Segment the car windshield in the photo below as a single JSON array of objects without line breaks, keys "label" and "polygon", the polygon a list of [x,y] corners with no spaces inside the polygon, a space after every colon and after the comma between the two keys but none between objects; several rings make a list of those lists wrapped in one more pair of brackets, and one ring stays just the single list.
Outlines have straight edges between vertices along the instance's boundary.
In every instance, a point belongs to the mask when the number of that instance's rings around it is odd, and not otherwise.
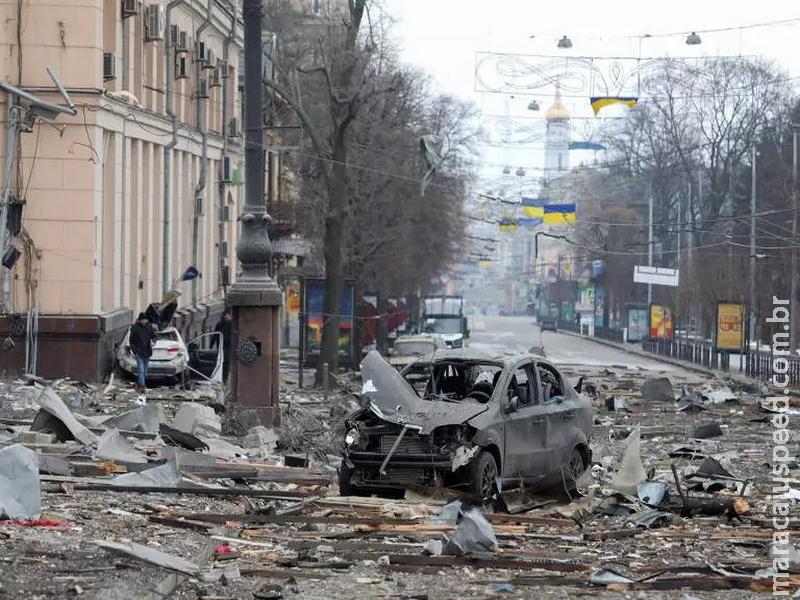
[{"label": "car windshield", "polygon": [[179,341],[179,336],[176,330],[170,330],[166,331],[162,331],[156,332],[155,337],[156,341],[162,341],[175,342]]},{"label": "car windshield", "polygon": [[457,334],[461,333],[462,322],[460,318],[435,318],[437,319],[432,319],[427,323],[425,328],[427,332],[438,334]]},{"label": "car windshield", "polygon": [[404,373],[405,378],[420,397],[429,400],[444,400],[456,402],[475,397],[474,392],[480,392],[490,397],[494,391],[495,377],[501,370],[501,366],[491,361],[471,360],[445,360],[429,363],[424,362],[415,364]]},{"label": "car windshield", "polygon": [[432,341],[398,342],[395,343],[394,348],[395,354],[401,356],[413,356],[429,354],[435,350],[435,345]]}]

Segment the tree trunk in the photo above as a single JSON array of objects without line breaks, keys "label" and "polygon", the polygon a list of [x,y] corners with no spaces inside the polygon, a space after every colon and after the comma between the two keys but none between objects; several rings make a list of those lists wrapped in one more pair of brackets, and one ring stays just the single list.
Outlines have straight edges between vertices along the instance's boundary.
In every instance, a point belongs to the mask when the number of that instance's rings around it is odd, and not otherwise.
[{"label": "tree trunk", "polygon": [[329,192],[329,211],[325,221],[324,242],[325,274],[325,293],[323,307],[323,325],[320,358],[317,365],[315,381],[318,387],[323,381],[323,365],[327,363],[330,372],[334,372],[338,369],[339,349],[339,316],[341,309],[341,299],[344,286],[343,254],[344,236],[344,209],[347,191],[347,175],[346,171],[347,153],[345,142],[340,136],[336,138],[333,156],[334,162],[330,179]]}]

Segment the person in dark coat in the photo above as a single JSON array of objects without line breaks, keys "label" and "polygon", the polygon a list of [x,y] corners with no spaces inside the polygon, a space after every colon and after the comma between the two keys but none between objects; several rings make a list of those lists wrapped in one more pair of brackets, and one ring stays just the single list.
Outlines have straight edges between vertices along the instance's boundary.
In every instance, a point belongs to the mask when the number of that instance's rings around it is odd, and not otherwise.
[{"label": "person in dark coat", "polygon": [[[230,309],[225,309],[222,316],[215,329],[215,331],[222,334],[223,368],[223,382],[227,383],[230,367],[230,352],[232,332],[232,317]],[[215,337],[214,344],[216,345],[219,341]]]},{"label": "person in dark coat", "polygon": [[129,343],[130,348],[136,358],[137,364],[137,380],[136,391],[140,393],[146,392],[146,374],[155,341],[155,331],[149,323],[147,315],[143,312],[138,315],[137,321],[132,327],[130,332]]}]

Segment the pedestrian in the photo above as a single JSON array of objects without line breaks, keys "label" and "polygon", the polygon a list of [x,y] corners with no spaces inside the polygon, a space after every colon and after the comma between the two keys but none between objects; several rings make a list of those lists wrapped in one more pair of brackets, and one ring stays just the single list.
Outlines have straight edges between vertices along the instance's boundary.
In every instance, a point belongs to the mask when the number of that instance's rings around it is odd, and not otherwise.
[{"label": "pedestrian", "polygon": [[[223,383],[227,383],[230,367],[230,351],[232,332],[232,318],[230,309],[226,308],[223,313],[221,318],[216,327],[215,331],[221,334],[222,338],[223,366]],[[219,340],[215,336],[214,345],[217,345]]]},{"label": "pedestrian", "polygon": [[138,315],[137,321],[131,328],[129,343],[131,349],[136,358],[137,364],[137,380],[136,391],[140,393],[146,393],[146,374],[155,341],[155,331],[149,323],[146,313],[142,312]]}]

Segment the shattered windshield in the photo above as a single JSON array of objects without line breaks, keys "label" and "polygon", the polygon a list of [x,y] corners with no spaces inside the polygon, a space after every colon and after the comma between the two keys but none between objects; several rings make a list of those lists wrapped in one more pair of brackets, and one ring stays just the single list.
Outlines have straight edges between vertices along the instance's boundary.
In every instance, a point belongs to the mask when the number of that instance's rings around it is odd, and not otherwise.
[{"label": "shattered windshield", "polygon": [[426,332],[437,334],[457,334],[462,333],[462,322],[461,318],[454,318],[450,319],[444,318],[437,318],[435,319],[430,319],[426,324],[425,328]]},{"label": "shattered windshield", "polygon": [[457,401],[476,399],[475,392],[480,392],[490,397],[494,391],[495,375],[501,372],[501,368],[497,363],[469,360],[444,360],[433,363],[418,363],[412,366],[405,374],[405,378],[414,389],[419,397],[429,400],[438,400]]},{"label": "shattered windshield", "polygon": [[401,342],[399,341],[394,344],[394,354],[400,356],[415,356],[429,354],[435,350],[435,344],[431,341]]}]

